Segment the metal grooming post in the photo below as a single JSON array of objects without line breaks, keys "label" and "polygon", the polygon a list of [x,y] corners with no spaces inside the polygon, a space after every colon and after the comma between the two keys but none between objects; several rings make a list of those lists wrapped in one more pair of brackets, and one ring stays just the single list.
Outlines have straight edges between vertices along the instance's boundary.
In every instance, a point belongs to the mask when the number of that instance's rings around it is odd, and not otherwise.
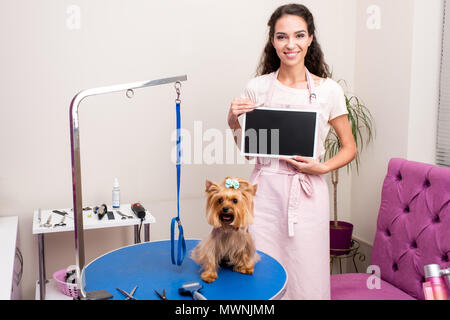
[{"label": "metal grooming post", "polygon": [[[75,95],[71,102],[70,109],[70,126],[71,148],[72,176],[73,198],[74,222],[77,274],[78,288],[81,288],[81,273],[85,265],[85,259],[84,236],[82,195],[81,172],[80,147],[79,134],[79,123],[78,112],[79,106],[82,100],[89,96],[97,95],[121,91],[126,91],[127,96],[131,98],[134,93],[133,89],[143,88],[146,87],[178,82],[187,81],[187,75],[147,81],[143,81],[84,90]],[[85,299],[84,290],[80,290],[81,299]]]}]

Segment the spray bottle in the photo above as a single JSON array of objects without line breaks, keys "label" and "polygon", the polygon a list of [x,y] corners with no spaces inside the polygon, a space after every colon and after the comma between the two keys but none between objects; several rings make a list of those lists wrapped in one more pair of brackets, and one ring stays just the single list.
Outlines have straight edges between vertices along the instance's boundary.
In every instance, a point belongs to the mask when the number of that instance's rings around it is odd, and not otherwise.
[{"label": "spray bottle", "polygon": [[424,266],[425,276],[425,281],[423,284],[424,295],[426,300],[447,300],[448,298],[446,287],[444,280],[444,276],[450,276],[450,268],[442,270],[438,264],[430,264]]},{"label": "spray bottle", "polygon": [[112,207],[116,209],[120,208],[120,192],[119,183],[117,178],[115,178],[114,181],[112,193]]}]

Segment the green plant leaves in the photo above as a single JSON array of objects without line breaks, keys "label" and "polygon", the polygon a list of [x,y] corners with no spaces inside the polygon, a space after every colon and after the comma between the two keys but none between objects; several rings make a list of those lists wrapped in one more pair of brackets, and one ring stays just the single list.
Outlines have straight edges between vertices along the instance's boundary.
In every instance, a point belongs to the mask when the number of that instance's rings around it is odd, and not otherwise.
[{"label": "green plant leaves", "polygon": [[[357,173],[359,174],[360,154],[363,150],[364,146],[373,141],[375,134],[374,119],[369,109],[365,105],[361,98],[355,95],[345,92],[346,82],[342,80],[337,81],[343,88],[345,93],[344,93],[348,114],[348,118],[352,129],[352,133],[358,150],[354,161],[357,169]],[[325,161],[332,158],[339,152],[341,145],[339,138],[333,128],[331,128],[324,145],[325,149]],[[347,172],[349,172],[353,162],[352,160],[347,166]],[[345,87],[340,84],[345,83]],[[364,135],[367,138],[364,140]]]}]

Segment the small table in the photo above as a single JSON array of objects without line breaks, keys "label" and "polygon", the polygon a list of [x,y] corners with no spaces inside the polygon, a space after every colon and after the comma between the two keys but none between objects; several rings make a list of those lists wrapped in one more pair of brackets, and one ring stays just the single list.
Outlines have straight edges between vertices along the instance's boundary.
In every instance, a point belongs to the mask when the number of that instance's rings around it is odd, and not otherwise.
[{"label": "small table", "polygon": [[265,253],[258,251],[261,259],[255,266],[253,275],[246,275],[232,271],[232,267],[225,267],[221,266],[218,272],[218,277],[213,283],[207,283],[201,280],[201,268],[190,257],[191,252],[200,240],[186,240],[186,256],[181,266],[172,265],[170,256],[171,252],[170,241],[164,240],[137,244],[115,250],[94,260],[84,268],[85,292],[104,289],[113,295],[113,300],[124,300],[125,296],[115,288],[119,288],[129,292],[137,285],[138,286],[134,295],[138,300],[160,300],[154,291],[154,289],[161,293],[165,289],[166,295],[169,300],[192,300],[192,296],[184,296],[179,294],[178,289],[186,282],[198,282],[204,286],[199,292],[209,300],[257,300],[280,299],[284,294],[287,281],[287,273],[281,264]]},{"label": "small table", "polygon": [[[44,234],[59,232],[74,231],[74,215],[71,208],[67,209],[56,209],[68,213],[65,219],[66,226],[54,226],[62,221],[63,216],[53,212],[54,209],[46,210],[34,210],[33,223],[33,234],[37,234],[38,238],[39,275],[39,299],[43,300],[46,296],[46,285],[40,285],[43,283],[47,284],[45,267]],[[138,234],[138,230],[141,220],[135,216],[131,209],[131,204],[122,204],[119,209],[113,209],[108,205],[108,211],[112,211],[114,215],[114,220],[108,220],[107,214],[99,221],[97,214],[93,214],[93,210],[83,210],[83,222],[84,230],[93,229],[117,227],[130,226],[134,226],[134,242],[139,244]],[[150,240],[150,224],[156,222],[155,218],[146,210],[146,216],[143,222],[144,228],[144,238],[146,242]],[[51,226],[46,228],[41,224],[45,224],[51,213]],[[117,212],[117,210],[126,215],[133,217],[124,219]],[[41,216],[39,222],[39,211],[41,211]]]},{"label": "small table", "polygon": [[330,251],[340,252],[344,252],[344,254],[336,255],[338,254],[330,254],[330,273],[332,270],[332,268],[334,260],[337,259],[339,260],[340,273],[342,273],[342,265],[341,263],[342,259],[351,258],[352,258],[353,263],[356,273],[358,273],[358,270],[355,262],[355,258],[358,254],[359,256],[359,260],[361,261],[365,261],[365,255],[358,252],[360,245],[360,243],[356,240],[352,239],[351,241],[351,245],[349,249],[330,249]]},{"label": "small table", "polygon": [[[18,232],[18,224],[19,218],[15,215],[10,217],[0,217],[0,256],[2,260],[0,264],[0,300],[20,299],[19,289],[18,287],[21,277],[23,269],[23,261],[21,253],[17,246]],[[18,263],[20,263],[20,270],[18,280],[16,277]]]}]

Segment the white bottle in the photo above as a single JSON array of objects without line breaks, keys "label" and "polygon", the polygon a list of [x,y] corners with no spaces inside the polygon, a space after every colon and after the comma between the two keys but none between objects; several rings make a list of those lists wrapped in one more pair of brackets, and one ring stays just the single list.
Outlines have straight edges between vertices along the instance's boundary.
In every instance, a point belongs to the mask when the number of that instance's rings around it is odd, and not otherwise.
[{"label": "white bottle", "polygon": [[120,208],[120,192],[119,183],[117,178],[115,178],[114,181],[112,193],[112,207],[115,208]]}]

